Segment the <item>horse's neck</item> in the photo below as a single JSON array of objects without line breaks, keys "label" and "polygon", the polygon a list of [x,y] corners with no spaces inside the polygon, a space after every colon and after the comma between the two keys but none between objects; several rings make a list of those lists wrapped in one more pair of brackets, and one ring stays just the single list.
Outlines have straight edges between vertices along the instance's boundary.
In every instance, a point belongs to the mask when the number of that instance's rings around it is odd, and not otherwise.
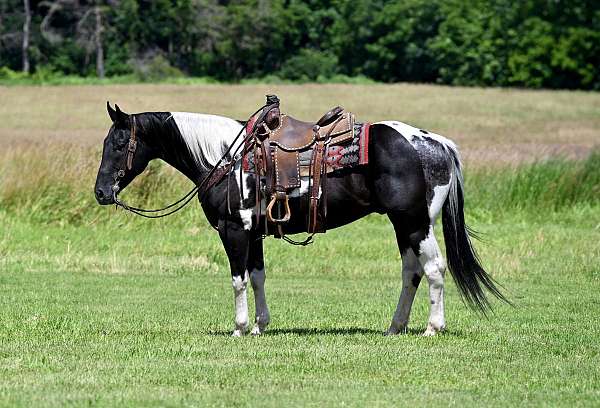
[{"label": "horse's neck", "polygon": [[149,143],[155,151],[156,157],[162,160],[176,169],[196,184],[200,182],[208,172],[204,169],[198,167],[187,146],[179,133],[177,126],[170,117],[172,113],[166,112],[151,113],[152,116],[148,119],[150,125],[146,131]]},{"label": "horse's neck", "polygon": [[189,178],[196,184],[202,181],[221,157],[228,140],[231,140],[242,126],[236,122],[226,118],[208,115],[175,112],[173,113],[157,113],[152,116],[153,124],[153,144],[157,147],[158,157],[174,167]]}]

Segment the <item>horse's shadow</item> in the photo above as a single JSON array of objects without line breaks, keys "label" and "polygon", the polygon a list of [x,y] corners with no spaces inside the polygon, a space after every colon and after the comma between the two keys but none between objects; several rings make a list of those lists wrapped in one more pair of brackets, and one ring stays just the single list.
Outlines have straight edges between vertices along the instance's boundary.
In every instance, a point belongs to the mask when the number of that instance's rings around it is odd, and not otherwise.
[{"label": "horse's shadow", "polygon": [[[338,328],[332,327],[334,328],[279,328],[267,329],[260,337],[295,335],[298,336],[343,336],[366,335],[384,335],[384,331],[374,329],[358,327],[350,327]],[[405,335],[416,336],[420,337],[426,328],[410,328],[405,332],[398,335],[400,336]],[[206,334],[213,336],[231,336],[231,331],[213,330],[215,331],[210,331]],[[460,337],[461,335],[460,331],[453,330],[451,331],[446,330],[439,335],[446,336]]]},{"label": "horse's shadow", "polygon": [[356,327],[334,328],[281,328],[267,329],[266,334],[275,336],[288,335],[308,336],[323,335],[335,335],[340,336],[366,334],[382,334],[383,332],[378,330],[366,328]]}]

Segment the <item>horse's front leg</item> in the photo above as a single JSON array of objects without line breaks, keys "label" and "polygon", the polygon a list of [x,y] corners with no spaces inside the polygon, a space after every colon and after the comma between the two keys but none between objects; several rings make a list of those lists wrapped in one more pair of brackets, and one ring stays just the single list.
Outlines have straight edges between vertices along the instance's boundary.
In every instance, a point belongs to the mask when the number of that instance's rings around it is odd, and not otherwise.
[{"label": "horse's front leg", "polygon": [[232,278],[232,283],[234,294],[235,320],[235,328],[233,332],[233,336],[240,336],[246,333],[249,321],[248,316],[247,292],[248,274],[246,268],[248,256],[249,242],[249,231],[245,230],[241,222],[233,220],[223,220],[219,222],[219,234],[224,246],[229,260]]},{"label": "horse's front leg", "polygon": [[263,242],[257,234],[252,234],[249,246],[249,251],[247,265],[247,269],[249,272],[255,300],[255,324],[251,332],[252,335],[260,335],[265,331],[270,321],[270,315],[266,299],[265,289],[264,287],[266,278],[263,251]]}]

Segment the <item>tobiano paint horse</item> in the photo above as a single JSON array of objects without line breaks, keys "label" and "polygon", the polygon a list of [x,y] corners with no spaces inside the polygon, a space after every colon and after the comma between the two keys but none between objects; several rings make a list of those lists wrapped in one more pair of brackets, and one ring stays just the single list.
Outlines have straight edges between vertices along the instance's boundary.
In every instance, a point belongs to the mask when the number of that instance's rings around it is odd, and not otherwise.
[{"label": "tobiano paint horse", "polygon": [[[385,334],[391,335],[406,332],[415,293],[424,275],[429,285],[430,314],[424,335],[431,336],[445,329],[444,300],[444,285],[445,271],[448,267],[465,302],[470,306],[485,313],[491,307],[485,292],[507,301],[487,272],[482,268],[471,242],[463,211],[464,202],[461,163],[456,145],[447,138],[395,121],[383,121],[370,125],[369,164],[327,174],[327,228],[336,228],[352,222],[372,213],[386,214],[393,226],[402,261],[402,289],[391,323]],[[99,204],[107,205],[115,203],[116,193],[121,191],[155,159],[161,159],[178,170],[198,186],[203,181],[231,146],[243,126],[243,122],[215,115],[174,112],[154,112],[127,114],[107,104],[109,115],[113,123],[104,141],[102,159],[95,186],[95,195]],[[241,170],[238,157],[226,157],[225,160],[237,160],[234,170],[200,196],[200,203],[209,222],[218,232],[229,260],[234,294],[235,324],[233,336],[242,336],[249,328],[247,287],[250,280],[255,299],[255,317],[251,335],[263,334],[269,324],[270,316],[265,289],[265,267],[261,234],[256,227],[255,206],[255,177]],[[446,264],[434,235],[435,220],[441,212],[448,264]],[[301,198],[291,198],[290,206],[297,219],[306,219],[306,206],[300,206]],[[293,218],[283,229],[286,234],[302,233],[306,227],[300,222],[293,222]],[[132,136],[132,123],[136,124],[134,138],[137,144],[134,154],[128,158],[128,144]],[[130,164],[124,172],[122,164],[129,159]],[[260,223],[264,222],[264,214],[259,214]]]}]

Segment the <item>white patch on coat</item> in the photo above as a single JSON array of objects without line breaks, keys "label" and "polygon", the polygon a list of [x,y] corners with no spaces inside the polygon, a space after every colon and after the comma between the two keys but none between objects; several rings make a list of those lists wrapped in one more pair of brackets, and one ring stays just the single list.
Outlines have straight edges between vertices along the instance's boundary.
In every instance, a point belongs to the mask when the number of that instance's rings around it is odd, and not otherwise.
[{"label": "white patch on coat", "polygon": [[250,277],[255,299],[255,325],[250,333],[253,335],[259,335],[263,333],[270,321],[270,313],[267,304],[265,291],[264,287],[266,278],[265,269],[255,269],[250,273]]},{"label": "white patch on coat", "polygon": [[421,129],[412,126],[402,122],[396,121],[381,121],[374,124],[380,124],[385,125],[392,128],[397,131],[410,142],[412,142],[414,138],[423,137],[428,137],[433,139],[441,143],[445,147],[453,151],[458,155],[457,147],[455,143],[449,139],[443,136],[427,131],[427,133],[422,132]]},{"label": "white patch on coat", "polygon": [[253,219],[253,209],[251,208],[249,209],[240,209],[239,212],[243,225],[244,229],[246,230],[250,230],[252,229]]},{"label": "white patch on coat", "polygon": [[[308,194],[309,194],[310,182],[310,180],[308,176],[303,176],[300,180],[301,186],[292,190],[289,195],[289,197],[294,198],[302,197]],[[319,188],[319,197],[320,199],[322,193],[321,188],[320,186]]]},{"label": "white patch on coat", "polygon": [[[247,200],[250,196],[250,190],[249,183],[250,177],[254,177],[250,174],[242,170],[240,177],[240,168],[241,164],[238,162],[234,167],[234,173],[237,186],[242,195],[242,200]],[[254,206],[250,208],[243,208],[241,204],[239,212],[245,230],[251,230],[253,222]]]},{"label": "white patch on coat", "polygon": [[[433,196],[430,204],[428,210],[430,219],[432,224],[435,224],[435,221],[440,212],[447,197],[451,185],[451,181],[445,185],[435,186],[433,189]],[[455,177],[452,173],[450,176],[451,178]]]},{"label": "white patch on coat", "polygon": [[234,276],[232,279],[232,285],[234,292],[235,323],[235,328],[232,335],[236,337],[243,335],[247,330],[249,321],[248,316],[247,291],[248,275],[247,270],[243,279],[239,276]]},{"label": "white patch on coat", "polygon": [[[241,124],[232,119],[215,115],[191,113],[185,112],[172,112],[170,117],[174,120],[182,137],[188,148],[191,155],[199,167],[205,170],[209,170],[218,163],[242,128]],[[243,135],[239,138],[237,143],[241,143],[243,139]]]}]

